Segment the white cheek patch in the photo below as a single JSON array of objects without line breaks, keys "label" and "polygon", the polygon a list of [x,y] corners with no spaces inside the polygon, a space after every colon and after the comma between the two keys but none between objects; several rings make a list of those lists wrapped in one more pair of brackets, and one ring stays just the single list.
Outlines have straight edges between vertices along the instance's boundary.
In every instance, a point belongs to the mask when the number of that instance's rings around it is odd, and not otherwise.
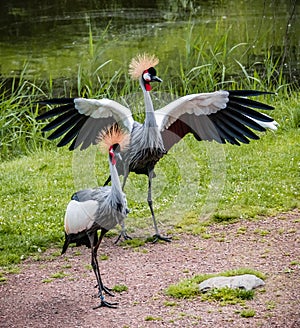
[{"label": "white cheek patch", "polygon": [[148,82],[149,81],[151,81],[151,77],[149,73],[144,73],[143,75],[143,79]]}]

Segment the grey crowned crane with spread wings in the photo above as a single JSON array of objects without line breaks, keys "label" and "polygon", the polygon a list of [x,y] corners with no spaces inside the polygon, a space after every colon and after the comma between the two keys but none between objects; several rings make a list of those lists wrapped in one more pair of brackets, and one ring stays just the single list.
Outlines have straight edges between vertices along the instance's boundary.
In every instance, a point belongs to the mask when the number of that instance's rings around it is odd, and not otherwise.
[{"label": "grey crowned crane with spread wings", "polygon": [[[122,224],[128,213],[127,202],[125,195],[122,190],[116,166],[120,153],[129,140],[128,135],[115,128],[112,128],[107,131],[100,134],[101,144],[108,150],[109,156],[109,164],[111,180],[111,186],[106,186],[97,188],[80,190],[74,194],[66,209],[64,224],[65,232],[65,241],[61,254],[65,253],[70,243],[76,243],[77,246],[84,245],[91,248],[91,264],[97,280],[98,294],[100,299],[100,303],[96,308],[104,306],[109,307],[116,307],[117,303],[110,303],[105,300],[104,293],[114,296],[110,290],[103,285],[101,278],[97,257],[97,251],[105,234],[118,224]],[[99,238],[97,231],[101,230]]]},{"label": "grey crowned crane with spread wings", "polygon": [[[148,175],[148,202],[152,216],[155,232],[155,240],[161,239],[170,242],[169,238],[161,236],[158,229],[153,209],[151,188],[155,165],[169,150],[172,146],[178,142],[188,133],[192,133],[198,141],[205,140],[236,145],[243,143],[249,143],[250,139],[260,139],[253,131],[266,131],[267,128],[275,130],[278,123],[269,116],[253,109],[271,110],[275,108],[269,105],[247,98],[253,96],[258,96],[270,93],[253,90],[241,90],[227,91],[223,90],[207,93],[190,94],[179,98],[160,109],[154,110],[150,94],[152,82],[163,82],[156,74],[155,67],[158,63],[158,59],[153,55],[143,54],[133,58],[129,66],[129,73],[133,79],[138,79],[144,96],[145,110],[145,119],[142,124],[133,119],[130,109],[113,100],[104,98],[100,99],[71,98],[43,100],[39,103],[59,106],[41,115],[36,119],[56,118],[42,129],[45,131],[56,130],[47,138],[51,140],[63,136],[58,144],[59,148],[73,141],[68,149],[72,150],[78,147],[83,150],[96,142],[99,131],[107,126],[115,123],[130,131],[130,145],[122,155],[125,163],[118,167],[119,174],[124,175],[123,188],[130,172]],[[122,226],[122,235],[126,238],[125,226]]]}]

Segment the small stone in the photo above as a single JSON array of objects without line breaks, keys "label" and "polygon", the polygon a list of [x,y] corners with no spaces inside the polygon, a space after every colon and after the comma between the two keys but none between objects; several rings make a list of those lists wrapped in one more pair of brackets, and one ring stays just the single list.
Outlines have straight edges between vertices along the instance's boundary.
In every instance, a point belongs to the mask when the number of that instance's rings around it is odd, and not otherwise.
[{"label": "small stone", "polygon": [[208,279],[204,281],[199,284],[199,288],[201,292],[207,292],[209,289],[214,288],[221,288],[226,287],[236,289],[234,288],[239,288],[247,290],[251,290],[258,287],[265,285],[264,281],[256,276],[251,274],[243,274],[245,275],[240,275],[227,277],[223,276],[213,277]]}]

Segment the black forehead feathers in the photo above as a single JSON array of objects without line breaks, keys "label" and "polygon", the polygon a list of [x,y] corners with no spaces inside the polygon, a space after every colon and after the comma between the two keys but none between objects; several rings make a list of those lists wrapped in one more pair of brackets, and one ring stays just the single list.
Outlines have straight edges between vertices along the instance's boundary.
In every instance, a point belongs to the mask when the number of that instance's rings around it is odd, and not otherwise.
[{"label": "black forehead feathers", "polygon": [[153,76],[156,76],[156,71],[154,67],[150,67],[148,70],[148,73]]},{"label": "black forehead feathers", "polygon": [[120,146],[117,142],[116,144],[112,145],[113,150],[116,151],[120,152]]}]

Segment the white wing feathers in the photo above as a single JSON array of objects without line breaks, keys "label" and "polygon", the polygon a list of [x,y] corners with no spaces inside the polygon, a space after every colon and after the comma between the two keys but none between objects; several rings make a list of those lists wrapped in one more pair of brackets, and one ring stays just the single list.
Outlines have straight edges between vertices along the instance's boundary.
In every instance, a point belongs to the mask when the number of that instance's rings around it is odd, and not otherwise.
[{"label": "white wing feathers", "polygon": [[198,116],[203,115],[207,115],[218,112],[220,110],[226,108],[227,104],[229,100],[229,91],[218,91],[210,93],[205,93],[193,94],[182,97],[170,103],[164,107],[160,109],[155,111],[155,115],[158,125],[159,129],[162,131],[167,128],[173,123],[182,115],[185,113],[193,114]]},{"label": "white wing feathers", "polygon": [[95,218],[95,214],[98,208],[98,202],[94,200],[90,200],[82,202],[74,201],[76,200],[71,200],[68,205],[66,211],[64,224],[65,226],[65,232],[68,234],[75,234],[88,229],[93,225]]},{"label": "white wing feathers", "polygon": [[79,113],[90,117],[95,119],[104,118],[114,117],[117,122],[122,122],[127,129],[131,131],[133,124],[133,120],[131,111],[126,107],[115,101],[106,98],[98,99],[75,98],[74,101],[75,107]]}]

